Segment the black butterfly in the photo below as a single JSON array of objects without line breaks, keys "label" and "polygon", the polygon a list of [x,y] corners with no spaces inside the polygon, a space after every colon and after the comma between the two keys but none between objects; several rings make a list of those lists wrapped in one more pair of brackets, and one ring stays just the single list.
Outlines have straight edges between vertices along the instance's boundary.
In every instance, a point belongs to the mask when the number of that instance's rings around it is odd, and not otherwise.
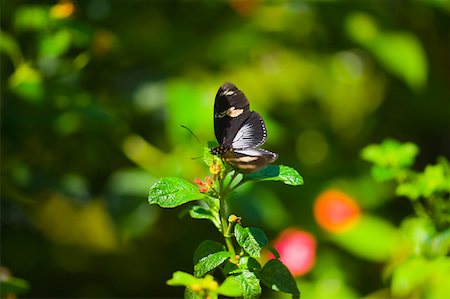
[{"label": "black butterfly", "polygon": [[256,112],[250,110],[250,106],[248,101],[244,94],[232,83],[226,82],[221,85],[218,91],[215,99],[214,110],[214,126],[216,138],[220,146],[215,148],[211,149],[211,153],[215,155],[219,154],[229,163],[235,166],[242,172],[252,172],[257,170],[276,160],[278,156],[277,154],[264,149],[259,148],[267,139],[267,131],[262,117]]}]

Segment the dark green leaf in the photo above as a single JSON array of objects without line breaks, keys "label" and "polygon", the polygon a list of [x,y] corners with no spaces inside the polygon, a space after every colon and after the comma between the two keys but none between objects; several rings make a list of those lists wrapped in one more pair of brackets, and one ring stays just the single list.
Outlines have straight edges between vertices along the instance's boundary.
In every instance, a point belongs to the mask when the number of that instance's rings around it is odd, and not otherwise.
[{"label": "dark green leaf", "polygon": [[227,276],[233,274],[241,273],[242,271],[237,265],[229,261],[225,261],[223,265],[222,271],[224,274],[224,276]]},{"label": "dark green leaf", "polygon": [[251,227],[249,228],[243,228],[240,224],[236,224],[235,229],[235,236],[238,243],[250,256],[256,258],[260,257],[260,252],[263,246],[267,244],[268,240],[264,232],[260,229]]},{"label": "dark green leaf", "polygon": [[225,246],[220,243],[213,241],[209,240],[206,240],[201,243],[200,244],[195,251],[193,261],[195,266],[202,258],[209,256],[208,255],[219,252],[225,250]]},{"label": "dark green leaf", "polygon": [[262,282],[267,286],[276,291],[292,294],[292,299],[297,299],[300,297],[300,293],[298,289],[295,281],[293,277],[287,268],[280,260],[276,259],[272,259],[265,264],[261,271],[260,277]]},{"label": "dark green leaf", "polygon": [[176,207],[190,201],[197,200],[203,198],[203,194],[199,193],[196,186],[180,178],[174,177],[165,177],[167,178],[162,178],[150,188],[150,190],[148,199],[150,204],[157,204],[164,208],[171,208]]},{"label": "dark green leaf", "polygon": [[231,252],[225,251],[221,251],[209,255],[201,259],[194,267],[194,275],[197,277],[201,277],[207,273],[208,272],[214,269],[220,265],[226,260],[232,256]]},{"label": "dark green leaf", "polygon": [[4,295],[6,298],[8,294],[21,295],[26,293],[29,289],[29,285],[27,281],[20,278],[8,276],[4,275],[4,276],[0,282],[0,286],[2,299]]},{"label": "dark green leaf", "polygon": [[279,259],[280,258],[280,254],[279,253],[274,247],[269,244],[270,245],[266,245],[266,247],[275,257],[275,258]]},{"label": "dark green leaf", "polygon": [[256,172],[245,174],[244,177],[245,180],[250,180],[257,181],[266,180],[281,181],[286,184],[295,186],[299,185],[303,185],[304,181],[300,174],[294,169],[290,167],[282,165],[270,165]]}]

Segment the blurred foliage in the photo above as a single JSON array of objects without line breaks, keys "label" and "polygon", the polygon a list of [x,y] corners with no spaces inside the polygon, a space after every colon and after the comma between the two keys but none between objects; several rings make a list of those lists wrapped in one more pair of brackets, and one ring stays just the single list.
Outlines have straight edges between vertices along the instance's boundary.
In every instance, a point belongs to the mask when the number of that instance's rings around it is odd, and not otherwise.
[{"label": "blurred foliage", "polygon": [[[270,136],[266,148],[278,152],[279,162],[300,169],[306,185],[301,191],[269,182],[243,186],[241,193],[230,200],[236,215],[246,215],[245,224],[263,228],[271,240],[286,226],[298,226],[317,236],[317,262],[311,272],[296,279],[305,298],[387,298],[391,296],[441,298],[448,290],[448,255],[438,250],[447,239],[443,226],[418,215],[416,205],[445,196],[448,165],[436,157],[450,154],[450,44],[449,1],[305,1],[130,1],[94,0],[28,1],[2,0],[0,9],[1,137],[1,263],[18,278],[27,281],[30,287],[23,297],[73,298],[78,297],[181,297],[180,291],[165,284],[175,270],[192,271],[190,254],[201,240],[221,237],[198,221],[178,217],[182,210],[162,211],[147,204],[147,189],[162,176],[177,176],[190,180],[208,171],[201,161],[190,158],[201,156],[207,141],[214,139],[212,117],[214,96],[222,81],[231,81],[246,93],[253,108],[264,116]],[[327,189],[339,189],[358,202],[362,213],[359,223],[342,235],[323,232],[312,214],[315,197]],[[381,183],[368,178],[368,165],[356,157],[365,145],[379,142],[388,136],[415,144],[386,145],[373,158],[380,178],[397,180],[399,173],[408,177],[407,181]],[[414,252],[385,259],[392,248],[402,251],[403,247],[384,243],[384,231],[389,241],[399,234],[409,238]],[[393,151],[402,151],[395,167],[388,163]],[[201,145],[180,125],[188,126],[200,139]],[[380,252],[363,249],[372,245]],[[393,201],[394,192],[403,196]]]},{"label": "blurred foliage", "polygon": [[[415,209],[416,215],[403,220],[400,227],[401,236],[397,236],[397,240],[404,241],[404,245],[397,244],[393,249],[397,251],[397,256],[387,273],[392,275],[391,294],[395,297],[443,298],[450,293],[450,288],[447,282],[450,275],[450,174],[449,162],[441,156],[437,165],[427,165],[423,173],[419,173],[410,169],[418,152],[417,146],[412,143],[402,144],[396,140],[388,139],[377,145],[370,145],[363,149],[362,154],[363,158],[374,163],[372,170],[373,176],[379,180],[396,179],[398,183],[396,190],[397,195],[409,198]],[[390,244],[396,244],[391,240],[387,239],[384,232],[383,243]],[[380,173],[388,174],[381,177]],[[403,247],[404,252],[398,252]]]}]

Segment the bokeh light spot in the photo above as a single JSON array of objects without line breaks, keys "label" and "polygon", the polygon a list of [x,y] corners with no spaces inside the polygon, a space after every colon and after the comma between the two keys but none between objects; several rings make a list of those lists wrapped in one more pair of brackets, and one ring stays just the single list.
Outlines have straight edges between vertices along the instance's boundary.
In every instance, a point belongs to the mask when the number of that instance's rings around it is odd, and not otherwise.
[{"label": "bokeh light spot", "polygon": [[361,212],[359,207],[355,200],[345,193],[339,190],[329,189],[318,196],[314,204],[314,215],[317,222],[324,230],[335,233],[346,231],[352,227],[359,219],[361,215]]},{"label": "bokeh light spot", "polygon": [[299,276],[308,273],[313,267],[315,263],[316,253],[316,239],[312,234],[297,228],[292,227],[282,231],[275,241],[273,247],[280,253],[280,259],[286,266],[294,276]]}]

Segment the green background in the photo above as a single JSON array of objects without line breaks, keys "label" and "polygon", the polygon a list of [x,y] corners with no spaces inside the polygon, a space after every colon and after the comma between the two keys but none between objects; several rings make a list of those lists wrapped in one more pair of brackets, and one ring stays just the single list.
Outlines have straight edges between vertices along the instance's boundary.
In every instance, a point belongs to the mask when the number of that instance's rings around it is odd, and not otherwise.
[{"label": "green background", "polygon": [[[450,1],[119,1],[97,0],[71,2],[2,0],[1,9],[1,264],[15,276],[26,280],[31,285],[22,298],[110,298],[181,297],[183,289],[166,286],[166,282],[177,269],[193,273],[192,255],[197,245],[205,239],[222,240],[210,223],[185,217],[183,207],[172,210],[147,205],[148,188],[162,176],[178,176],[192,182],[195,177],[205,178],[209,170],[199,158],[208,141],[214,140],[213,105],[216,91],[224,81],[234,82],[247,96],[253,108],[265,118],[269,137],[264,147],[280,154],[277,163],[295,167],[305,179],[305,186],[293,187],[270,181],[246,186],[232,200],[233,211],[243,217],[245,224],[262,228],[272,240],[287,226],[296,226],[313,233],[318,240],[317,263],[312,272],[297,280],[304,297],[359,298],[384,288],[390,283],[382,276],[384,260],[368,249],[361,254],[357,249],[373,231],[391,231],[413,211],[409,201],[393,196],[393,185],[376,183],[369,175],[370,165],[359,158],[363,146],[391,137],[416,143],[421,150],[415,167],[421,169],[441,155],[450,157]],[[312,216],[313,203],[318,194],[329,187],[340,188],[355,198],[367,217],[363,231],[353,237],[351,248],[322,231]],[[73,5],[75,10],[66,18],[58,5]],[[339,291],[333,295],[320,293],[330,289],[330,280]],[[199,137],[200,144],[181,125],[187,126]],[[386,241],[370,239],[377,244]]]}]

